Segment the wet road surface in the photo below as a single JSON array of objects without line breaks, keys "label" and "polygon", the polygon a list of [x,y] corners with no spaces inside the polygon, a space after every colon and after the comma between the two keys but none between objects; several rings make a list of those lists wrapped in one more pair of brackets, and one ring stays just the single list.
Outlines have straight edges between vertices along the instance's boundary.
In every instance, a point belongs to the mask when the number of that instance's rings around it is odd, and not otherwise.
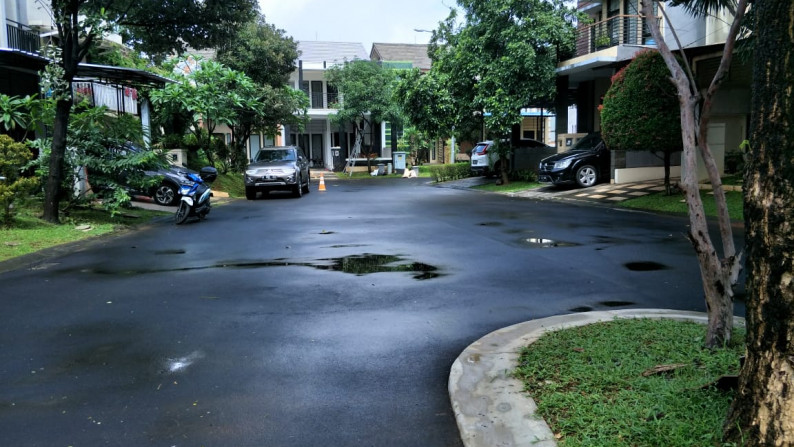
[{"label": "wet road surface", "polygon": [[696,260],[685,234],[687,220],[604,208],[535,201],[426,185],[425,178],[326,182],[327,192],[315,191],[301,199],[275,194],[268,200],[238,201],[214,208],[206,221],[176,227],[166,218],[143,230],[0,274],[0,436],[3,446],[461,446],[446,390],[450,364],[469,343],[494,330],[523,321],[559,314],[620,307],[663,308],[704,311]]}]

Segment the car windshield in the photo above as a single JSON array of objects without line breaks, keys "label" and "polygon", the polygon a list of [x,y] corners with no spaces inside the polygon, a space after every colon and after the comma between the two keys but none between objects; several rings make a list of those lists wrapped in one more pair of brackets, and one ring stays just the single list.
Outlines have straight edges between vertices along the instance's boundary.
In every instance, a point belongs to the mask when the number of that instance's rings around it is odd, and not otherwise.
[{"label": "car windshield", "polygon": [[574,151],[593,150],[597,148],[602,141],[600,133],[590,133],[576,142],[570,150]]},{"label": "car windshield", "polygon": [[283,150],[264,150],[259,152],[256,159],[257,162],[263,162],[286,161],[296,161],[295,151],[290,149],[285,149]]}]

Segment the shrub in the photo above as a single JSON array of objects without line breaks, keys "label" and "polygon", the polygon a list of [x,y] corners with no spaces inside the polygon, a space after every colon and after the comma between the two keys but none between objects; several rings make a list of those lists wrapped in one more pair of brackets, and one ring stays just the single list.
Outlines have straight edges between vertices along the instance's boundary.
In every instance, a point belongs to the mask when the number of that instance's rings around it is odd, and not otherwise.
[{"label": "shrub", "polygon": [[0,208],[2,212],[2,222],[5,227],[12,224],[15,213],[14,203],[26,196],[38,185],[38,179],[22,177],[20,173],[25,164],[34,156],[24,144],[18,143],[6,135],[0,135],[0,177],[5,177],[0,182]]},{"label": "shrub", "polygon": [[537,182],[537,173],[532,170],[517,170],[510,173],[510,180],[518,181],[531,182]]}]

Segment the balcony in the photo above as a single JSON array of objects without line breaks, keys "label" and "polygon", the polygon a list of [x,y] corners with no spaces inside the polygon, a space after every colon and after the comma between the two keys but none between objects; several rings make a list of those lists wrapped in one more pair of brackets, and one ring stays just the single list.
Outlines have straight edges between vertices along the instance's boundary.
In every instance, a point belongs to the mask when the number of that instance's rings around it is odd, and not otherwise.
[{"label": "balcony", "polygon": [[336,108],[336,106],[340,101],[340,94],[333,92],[326,93],[320,92],[312,92],[310,94],[304,90],[304,91],[310,99],[310,109],[331,109]]},{"label": "balcony", "polygon": [[39,34],[27,26],[7,19],[6,29],[7,27],[8,43],[9,48],[15,49],[30,53],[38,53],[40,48],[40,39]]},{"label": "balcony", "polygon": [[[655,43],[646,24],[644,17],[637,15],[619,15],[603,21],[581,26],[577,29],[576,38],[576,52],[574,57],[590,54],[611,47],[621,45],[654,46]],[[660,17],[655,19],[659,21]]]}]

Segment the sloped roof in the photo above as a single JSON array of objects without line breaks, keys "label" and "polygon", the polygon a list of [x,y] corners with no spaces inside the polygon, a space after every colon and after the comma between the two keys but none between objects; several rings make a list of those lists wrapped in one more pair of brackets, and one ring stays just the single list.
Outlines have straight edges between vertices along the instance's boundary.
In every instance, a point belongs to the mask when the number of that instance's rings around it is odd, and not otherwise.
[{"label": "sloped roof", "polygon": [[373,43],[372,49],[370,55],[370,59],[386,62],[411,62],[414,68],[418,68],[422,70],[430,70],[432,61],[428,55],[428,44],[404,44],[382,43]]},{"label": "sloped roof", "polygon": [[325,62],[329,64],[340,63],[357,59],[364,60],[369,60],[362,43],[348,42],[305,41],[298,41],[298,48],[300,55],[297,60],[309,63],[323,63]]}]

